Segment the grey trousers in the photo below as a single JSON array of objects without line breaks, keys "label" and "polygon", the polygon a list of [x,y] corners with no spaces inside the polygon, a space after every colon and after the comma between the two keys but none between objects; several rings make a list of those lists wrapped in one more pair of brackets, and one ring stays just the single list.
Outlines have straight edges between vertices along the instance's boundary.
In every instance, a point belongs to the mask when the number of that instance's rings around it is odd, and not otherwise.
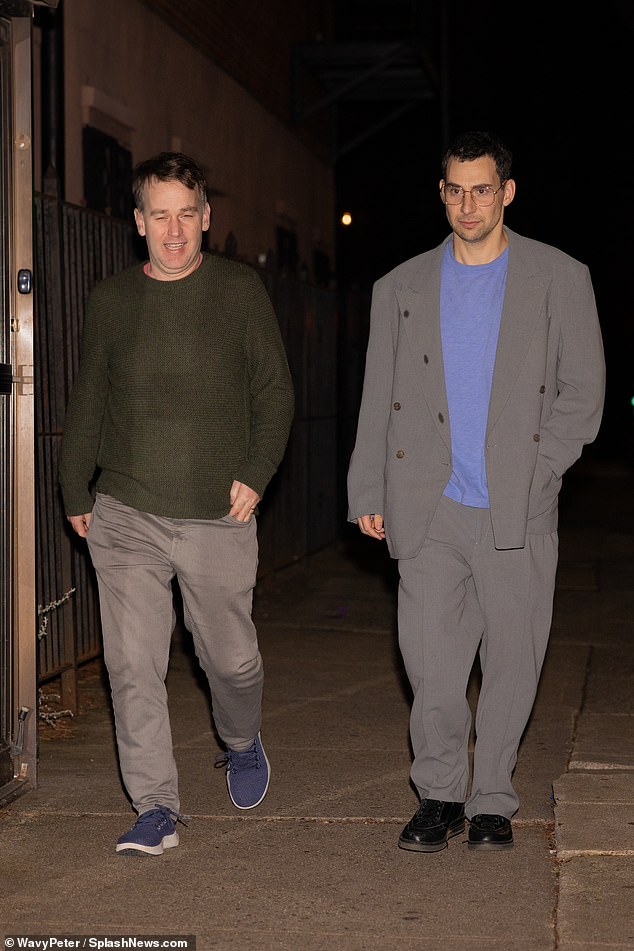
[{"label": "grey trousers", "polygon": [[138,814],[162,804],[178,814],[180,805],[165,681],[167,675],[171,640],[176,619],[171,581],[177,577],[183,602],[185,624],[192,635],[196,655],[209,681],[214,721],[221,739],[233,749],[246,749],[260,730],[263,680],[263,666],[251,613],[258,558],[256,518],[242,523],[230,516],[215,520],[183,520],[144,514],[110,497],[98,493],[87,540],[98,583],[105,659],[111,686],[120,767],[125,787]]},{"label": "grey trousers", "polygon": [[[400,577],[398,607],[400,649],[414,695],[409,726],[414,758],[410,776],[421,797],[465,803],[467,818],[481,813],[498,814],[510,818],[518,810],[518,799],[511,782],[519,745],[533,706],[550,631],[558,551],[558,534],[532,534],[530,529],[524,549],[495,550],[489,510],[464,506],[443,496],[422,549],[416,557],[398,562]],[[479,650],[482,676],[475,721],[476,738],[470,794],[468,748],[472,717],[466,694],[472,665]]]}]

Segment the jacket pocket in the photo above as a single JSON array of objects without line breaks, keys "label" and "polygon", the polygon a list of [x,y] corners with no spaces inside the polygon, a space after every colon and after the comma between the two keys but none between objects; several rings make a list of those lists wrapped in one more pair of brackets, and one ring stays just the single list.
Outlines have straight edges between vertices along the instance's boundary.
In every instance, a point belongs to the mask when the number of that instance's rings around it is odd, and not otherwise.
[{"label": "jacket pocket", "polygon": [[562,480],[553,471],[543,456],[538,454],[529,495],[528,519],[534,518],[548,511],[557,497],[561,488]]}]

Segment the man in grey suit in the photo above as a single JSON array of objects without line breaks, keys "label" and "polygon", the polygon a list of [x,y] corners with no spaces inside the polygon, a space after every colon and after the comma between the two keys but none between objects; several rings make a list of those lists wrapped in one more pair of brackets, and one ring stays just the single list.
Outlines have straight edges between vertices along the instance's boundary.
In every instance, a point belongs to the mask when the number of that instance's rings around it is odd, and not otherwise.
[{"label": "man in grey suit", "polygon": [[[398,624],[400,648],[413,693],[410,732],[414,756],[410,777],[420,796],[420,806],[399,837],[400,848],[424,852],[440,851],[469,821],[468,846],[482,851],[513,847],[511,819],[519,805],[511,782],[520,740],[532,710],[550,631],[558,549],[557,504],[563,474],[598,433],[604,400],[605,368],[600,327],[588,268],[554,247],[520,236],[504,226],[504,211],[516,195],[509,149],[487,133],[471,132],[461,135],[443,156],[440,194],[452,232],[440,246],[403,263],[374,284],[371,323],[357,436],[348,474],[349,516],[366,536],[385,541],[399,568]],[[472,716],[465,691],[477,652],[483,672],[475,720],[476,740],[472,777],[467,753]]]}]

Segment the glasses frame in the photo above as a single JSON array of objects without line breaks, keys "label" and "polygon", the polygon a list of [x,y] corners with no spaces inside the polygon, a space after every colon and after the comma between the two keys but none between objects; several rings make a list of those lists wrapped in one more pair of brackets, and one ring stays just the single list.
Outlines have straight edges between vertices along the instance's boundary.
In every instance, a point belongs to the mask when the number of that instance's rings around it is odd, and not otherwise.
[{"label": "glasses frame", "polygon": [[[473,186],[468,190],[456,183],[448,182],[443,182],[441,189],[442,200],[445,205],[453,206],[457,206],[463,203],[465,196],[468,194],[475,205],[479,207],[489,207],[494,204],[497,193],[504,188],[509,179],[505,179],[498,188],[492,190],[493,197],[490,203],[480,204],[473,195],[474,189],[485,187],[493,187],[487,183],[483,183]],[[452,187],[461,189],[462,194],[460,200],[455,202],[450,202],[446,200],[445,193],[445,189],[448,185]]]}]

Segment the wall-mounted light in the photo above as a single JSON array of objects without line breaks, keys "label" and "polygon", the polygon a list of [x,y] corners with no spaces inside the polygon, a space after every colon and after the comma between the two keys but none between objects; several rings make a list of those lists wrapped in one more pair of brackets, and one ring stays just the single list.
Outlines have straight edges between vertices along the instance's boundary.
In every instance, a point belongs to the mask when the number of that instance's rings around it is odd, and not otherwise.
[{"label": "wall-mounted light", "polygon": [[342,225],[347,226],[351,225],[352,221],[352,215],[348,212],[344,212],[341,216],[340,220]]}]

